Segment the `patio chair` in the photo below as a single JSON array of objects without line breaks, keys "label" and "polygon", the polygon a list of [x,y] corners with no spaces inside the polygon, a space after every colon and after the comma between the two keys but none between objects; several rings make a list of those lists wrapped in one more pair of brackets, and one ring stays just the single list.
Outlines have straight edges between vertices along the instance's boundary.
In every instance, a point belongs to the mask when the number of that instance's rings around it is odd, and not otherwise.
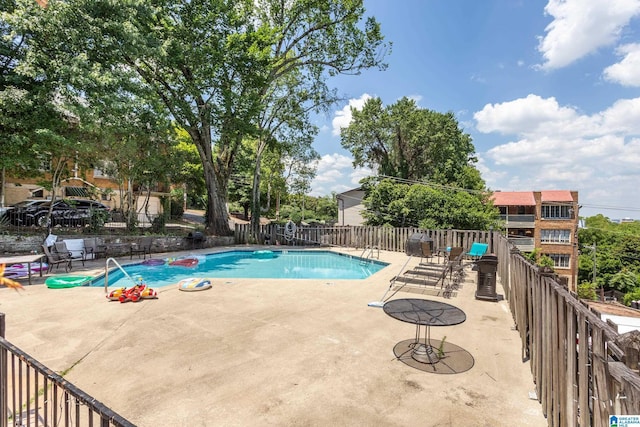
[{"label": "patio chair", "polygon": [[429,260],[433,258],[434,254],[432,252],[432,242],[426,241],[422,241],[421,244],[421,263],[423,259]]},{"label": "patio chair", "polygon": [[103,245],[99,245],[96,238],[83,238],[84,248],[84,260],[92,259],[96,259],[102,256],[106,258],[106,246]]},{"label": "patio chair", "polygon": [[49,248],[46,244],[41,245],[43,249],[43,253],[44,253],[47,259],[48,268],[47,269],[47,273],[50,273],[54,266],[57,268],[62,264],[65,266],[65,271],[68,272],[72,267],[72,259],[69,257],[64,258],[60,258],[56,252],[51,252]]},{"label": "patio chair", "polygon": [[144,260],[148,254],[151,258],[151,249],[153,242],[153,237],[143,237],[139,243],[132,243],[130,250],[130,258],[131,260],[134,254],[138,254],[139,258],[141,253]]},{"label": "patio chair", "polygon": [[465,254],[464,249],[461,245],[457,247],[451,247],[447,259],[447,261],[453,261],[460,265]]},{"label": "patio chair", "polygon": [[54,243],[54,249],[53,253],[58,255],[59,259],[67,259],[71,260],[76,259],[80,259],[82,262],[83,267],[84,265],[84,250],[79,251],[75,251],[75,255],[73,250],[70,250],[65,241],[58,241]]},{"label": "patio chair", "polygon": [[487,252],[488,248],[488,244],[486,243],[482,243],[474,242],[471,247],[469,251],[466,255],[474,260],[479,258],[485,254]]}]

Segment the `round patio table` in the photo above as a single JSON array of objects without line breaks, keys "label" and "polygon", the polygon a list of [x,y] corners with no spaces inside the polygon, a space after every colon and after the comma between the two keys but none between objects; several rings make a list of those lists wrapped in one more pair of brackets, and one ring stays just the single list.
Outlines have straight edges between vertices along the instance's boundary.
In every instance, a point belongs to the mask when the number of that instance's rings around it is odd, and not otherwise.
[{"label": "round patio table", "polygon": [[[384,304],[383,309],[386,314],[398,320],[416,325],[416,333],[411,356],[415,360],[422,363],[427,363],[434,364],[439,362],[440,358],[437,350],[434,350],[430,340],[430,326],[450,326],[462,323],[466,320],[466,315],[462,310],[452,305],[443,302],[431,300],[407,298],[408,299],[398,299],[389,301]],[[425,333],[423,337],[420,329],[424,326]]]}]

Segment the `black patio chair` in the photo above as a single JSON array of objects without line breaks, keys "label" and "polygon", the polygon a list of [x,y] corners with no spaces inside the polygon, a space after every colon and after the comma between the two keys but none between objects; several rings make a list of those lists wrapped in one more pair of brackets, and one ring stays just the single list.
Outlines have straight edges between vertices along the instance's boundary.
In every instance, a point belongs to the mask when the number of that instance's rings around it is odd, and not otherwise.
[{"label": "black patio chair", "polygon": [[130,250],[130,259],[132,259],[133,255],[137,253],[138,257],[142,254],[144,260],[148,254],[151,258],[151,249],[153,242],[153,237],[143,237],[139,243],[132,243]]}]

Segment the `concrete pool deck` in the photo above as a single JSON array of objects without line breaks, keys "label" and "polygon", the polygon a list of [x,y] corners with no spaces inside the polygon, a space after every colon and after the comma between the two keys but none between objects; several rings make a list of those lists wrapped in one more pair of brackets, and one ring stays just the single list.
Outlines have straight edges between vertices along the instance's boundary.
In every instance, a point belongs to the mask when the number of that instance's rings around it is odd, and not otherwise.
[{"label": "concrete pool deck", "polygon": [[[423,426],[547,426],[540,403],[529,398],[534,386],[528,362],[522,362],[520,337],[514,328],[507,301],[492,302],[475,300],[476,274],[468,269],[463,287],[450,299],[400,290],[392,298],[428,298],[447,302],[463,310],[468,318],[460,325],[430,329],[433,337],[457,345],[473,356],[473,367],[463,372],[451,374],[426,373],[397,360],[393,351],[397,343],[414,337],[415,327],[387,316],[382,309],[366,305],[381,299],[408,258],[405,254],[381,251],[379,259],[392,264],[365,280],[216,279],[212,288],[202,292],[179,292],[175,286],[159,288],[159,299],[123,304],[106,300],[103,288],[47,289],[38,275],[22,292],[0,288],[0,311],[6,314],[6,339],[56,372],[68,371],[65,378],[138,426],[218,426],[279,425],[396,426],[412,424]],[[76,261],[71,274],[98,274],[104,271],[104,260],[88,262],[84,268]],[[337,251],[358,256],[363,250],[346,248]],[[193,252],[206,253],[229,248],[212,248]],[[137,261],[119,257],[120,264]],[[419,263],[421,259],[412,258],[409,266]],[[263,249],[243,246],[233,249]],[[170,254],[152,254],[161,258]]]}]

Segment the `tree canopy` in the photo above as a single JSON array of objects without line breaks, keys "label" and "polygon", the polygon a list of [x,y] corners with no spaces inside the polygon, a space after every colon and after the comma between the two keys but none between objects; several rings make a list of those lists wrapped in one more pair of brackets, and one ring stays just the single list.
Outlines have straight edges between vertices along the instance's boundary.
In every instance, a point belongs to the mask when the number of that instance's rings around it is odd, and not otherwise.
[{"label": "tree canopy", "polygon": [[490,203],[486,203],[486,196],[482,193],[471,193],[457,188],[419,184],[409,184],[388,178],[377,182],[371,178],[363,186],[366,193],[364,203],[367,210],[362,213],[368,225],[387,225],[395,227],[419,227],[425,229],[487,229],[491,226],[496,226],[500,214]]},{"label": "tree canopy", "polygon": [[185,2],[138,0],[123,2],[104,0],[71,0],[63,2],[49,2],[46,9],[24,3],[13,13],[4,15],[21,34],[28,34],[30,47],[22,70],[33,76],[54,76],[68,82],[65,89],[93,104],[122,102],[137,97],[162,106],[165,113],[187,132],[198,150],[207,189],[207,227],[212,233],[225,234],[229,231],[226,207],[229,180],[243,140],[259,135],[258,117],[271,103],[264,100],[276,94],[287,96],[286,92],[273,91],[283,80],[295,73],[310,84],[299,89],[306,91],[326,88],[326,81],[332,75],[357,73],[369,67],[384,67],[382,59],[387,49],[378,24],[373,18],[366,18],[362,0],[296,0],[285,2],[278,0],[201,0]]},{"label": "tree canopy", "polygon": [[600,214],[585,219],[585,228],[578,229],[579,253],[579,262],[578,283],[592,283],[595,287],[610,290],[617,290],[625,294],[634,295],[633,299],[640,297],[640,221],[614,223],[604,216]]},{"label": "tree canopy", "polygon": [[361,110],[352,109],[352,123],[341,131],[342,146],[351,152],[354,158],[354,166],[366,166],[378,171],[380,175],[416,181],[427,181],[437,184],[457,186],[467,189],[482,190],[484,185],[479,173],[473,165],[477,161],[473,144],[470,136],[461,130],[453,113],[442,113],[418,107],[414,100],[405,97],[391,105],[384,107],[380,98],[369,98]]}]

